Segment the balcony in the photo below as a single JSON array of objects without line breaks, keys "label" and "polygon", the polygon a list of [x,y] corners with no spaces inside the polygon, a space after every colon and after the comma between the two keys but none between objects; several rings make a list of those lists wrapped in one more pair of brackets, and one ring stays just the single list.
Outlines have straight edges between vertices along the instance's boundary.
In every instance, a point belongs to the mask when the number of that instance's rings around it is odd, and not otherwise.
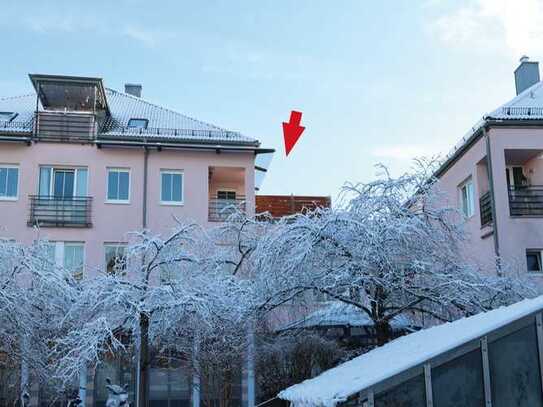
[{"label": "balcony", "polygon": [[481,196],[479,201],[480,209],[481,227],[488,226],[493,222],[492,203],[490,192],[487,192]]},{"label": "balcony", "polygon": [[245,173],[245,168],[239,167],[213,166],[209,167],[208,190],[209,195],[208,202],[208,222],[224,222],[230,216],[237,211],[253,214],[255,209],[248,207],[246,196]]},{"label": "balcony", "polygon": [[509,201],[510,215],[517,217],[543,217],[543,186],[510,186],[508,191],[509,197]]},{"label": "balcony", "polygon": [[88,141],[94,139],[97,127],[94,115],[87,113],[46,112],[38,112],[36,118],[36,123],[35,134],[36,138],[44,140],[67,141]]},{"label": "balcony", "polygon": [[234,198],[225,198],[217,196],[215,197],[209,198],[209,203],[208,220],[211,222],[223,222],[227,220],[229,216],[238,211],[245,212],[246,210],[246,203],[245,196],[237,196]]},{"label": "balcony", "polygon": [[29,197],[30,201],[30,217],[28,223],[29,226],[51,227],[71,227],[88,228],[92,226],[91,217],[91,209],[92,197],[64,197],[37,195],[33,195]]}]

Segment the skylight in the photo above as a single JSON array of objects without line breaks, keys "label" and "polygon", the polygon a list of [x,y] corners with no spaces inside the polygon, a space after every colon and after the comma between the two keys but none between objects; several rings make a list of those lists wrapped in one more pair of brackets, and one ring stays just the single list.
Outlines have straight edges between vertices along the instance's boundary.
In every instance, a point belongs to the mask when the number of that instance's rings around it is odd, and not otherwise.
[{"label": "skylight", "polygon": [[0,122],[9,122],[13,120],[17,115],[17,113],[11,112],[0,112]]},{"label": "skylight", "polygon": [[132,118],[128,121],[128,127],[133,128],[137,128],[146,129],[148,125],[148,119]]}]

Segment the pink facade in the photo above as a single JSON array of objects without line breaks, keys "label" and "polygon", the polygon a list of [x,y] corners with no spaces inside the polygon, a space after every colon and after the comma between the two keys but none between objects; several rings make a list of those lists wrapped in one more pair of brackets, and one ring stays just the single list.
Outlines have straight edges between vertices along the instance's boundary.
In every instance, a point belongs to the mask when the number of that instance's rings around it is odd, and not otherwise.
[{"label": "pink facade", "polygon": [[[445,194],[448,205],[461,208],[461,187],[466,180],[472,179],[474,187],[474,202],[475,210],[472,216],[466,218],[465,226],[469,238],[464,248],[467,258],[477,263],[488,273],[497,273],[495,260],[498,255],[506,267],[528,271],[527,254],[543,251],[543,196],[539,189],[543,182],[543,129],[539,127],[518,125],[505,126],[501,124],[497,126],[490,124],[474,143],[439,175],[439,188]],[[494,209],[491,222],[485,225],[481,216],[483,210],[481,199],[486,192],[490,194],[494,203]],[[513,179],[513,171],[522,179],[521,184]],[[531,271],[530,275],[543,277],[543,273]]]},{"label": "pink facade", "polygon": [[527,272],[538,282],[543,283],[543,222],[543,84],[540,80],[538,63],[523,57],[514,73],[517,96],[502,106],[484,116],[448,157],[436,174],[448,205],[457,207],[464,214],[468,238],[464,251],[467,258],[477,263],[487,273],[497,273],[511,271]]},{"label": "pink facade", "polygon": [[[175,218],[209,227],[223,221],[229,215],[225,208],[235,205],[250,216],[255,214],[255,158],[259,153],[274,151],[260,149],[258,141],[185,116],[145,101],[138,97],[104,88],[101,79],[39,75],[30,75],[34,85],[40,95],[0,99],[0,237],[28,244],[40,238],[50,240],[56,263],[80,261],[83,252],[85,266],[82,274],[91,274],[106,266],[106,246],[122,246],[128,243],[130,232],[146,229],[164,236],[177,226]],[[9,168],[19,176],[15,187],[13,174],[6,176]],[[67,246],[77,246],[77,252],[67,253]],[[113,200],[110,195],[110,190],[120,195]],[[110,179],[111,172],[120,178]]]},{"label": "pink facade", "polygon": [[[2,237],[28,243],[41,237],[52,241],[75,242],[84,242],[86,262],[90,268],[103,266],[104,244],[128,242],[127,233],[143,229],[143,179],[144,149],[97,148],[91,145],[51,143],[38,143],[27,146],[23,144],[4,143],[0,145],[0,163],[19,167],[19,181],[18,196],[16,200],[0,200],[0,233]],[[164,150],[150,152],[148,166],[147,227],[155,233],[167,234],[175,225],[173,217],[209,226],[208,215],[209,198],[212,190],[233,188],[246,198],[246,209],[249,215],[254,214],[254,154],[250,152],[244,153],[223,153]],[[36,228],[28,225],[30,207],[29,196],[37,194],[39,178],[39,167],[44,165],[73,168],[88,168],[88,196],[92,197],[92,207],[91,212],[92,228],[52,227]],[[129,203],[108,203],[106,198],[107,168],[125,168],[130,170],[130,190]],[[164,169],[183,172],[184,189],[183,204],[163,204],[160,200],[160,172]],[[226,176],[215,181],[209,177],[210,168],[217,168],[215,174],[224,171]],[[226,175],[236,174],[230,181]]]}]

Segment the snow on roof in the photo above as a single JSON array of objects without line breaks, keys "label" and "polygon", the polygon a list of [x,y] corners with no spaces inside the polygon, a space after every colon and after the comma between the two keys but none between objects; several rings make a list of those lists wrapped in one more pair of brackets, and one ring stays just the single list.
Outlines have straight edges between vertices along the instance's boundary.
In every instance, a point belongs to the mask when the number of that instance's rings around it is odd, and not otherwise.
[{"label": "snow on roof", "polygon": [[[326,327],[349,326],[354,327],[373,326],[373,321],[369,318],[365,312],[351,305],[340,302],[332,302],[300,319],[285,326],[280,330]],[[393,319],[391,324],[393,328],[404,328],[410,325],[409,321],[405,316],[400,316]]]},{"label": "snow on roof", "polygon": [[490,119],[505,120],[509,119],[518,120],[536,120],[543,119],[543,82],[540,81],[522,92],[514,98],[497,109],[487,114],[485,118]]},{"label": "snow on roof", "polygon": [[[258,140],[244,136],[238,132],[232,131],[201,121],[122,92],[107,88],[105,90],[111,116],[105,120],[99,132],[98,137],[113,139],[139,138],[152,139],[165,139],[178,142],[212,143],[259,146]],[[31,133],[36,105],[36,94],[28,94],[20,96],[0,98],[0,112],[13,112],[17,114],[10,122],[0,122],[0,132],[21,133]],[[129,119],[144,119],[148,121],[146,129],[128,127]],[[39,104],[40,111],[43,108]]]},{"label": "snow on roof", "polygon": [[472,139],[484,125],[487,120],[543,120],[543,82],[540,81],[528,88],[506,103],[494,110],[484,115],[462,138],[447,154],[443,168],[446,167],[446,163],[457,155]]},{"label": "snow on roof", "polygon": [[278,397],[298,405],[331,406],[346,399],[350,396],[404,371],[421,364],[443,353],[481,337],[495,330],[533,313],[543,310],[543,295],[534,299],[525,300],[512,305],[440,325],[401,337],[385,345],[327,371],[314,378],[292,386],[280,392]]}]

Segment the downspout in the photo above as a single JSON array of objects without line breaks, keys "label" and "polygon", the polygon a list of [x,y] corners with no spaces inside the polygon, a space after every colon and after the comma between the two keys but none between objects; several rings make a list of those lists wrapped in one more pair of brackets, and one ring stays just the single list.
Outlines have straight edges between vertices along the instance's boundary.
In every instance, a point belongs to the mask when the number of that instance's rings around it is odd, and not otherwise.
[{"label": "downspout", "polygon": [[[142,205],[142,228],[145,229],[147,228],[147,195],[148,173],[148,167],[149,149],[144,146],[143,188]],[[135,404],[136,407],[142,407],[143,402],[140,398],[141,376],[141,358],[140,354],[141,344],[141,329],[139,329],[138,334],[136,340],[137,357],[136,368],[136,381]]]},{"label": "downspout", "polygon": [[489,189],[491,200],[491,206],[493,222],[493,226],[494,248],[496,259],[496,267],[497,275],[500,276],[502,275],[500,255],[499,240],[498,230],[497,215],[496,209],[494,188],[493,171],[491,153],[490,141],[488,133],[486,123],[482,128],[483,133],[486,143],[486,150],[488,165],[488,169]]},{"label": "downspout", "polygon": [[148,167],[149,149],[146,147],[144,147],[144,157],[143,190],[143,194],[142,211],[143,209],[142,218],[142,225],[143,229],[147,229],[147,195],[148,173]]}]

